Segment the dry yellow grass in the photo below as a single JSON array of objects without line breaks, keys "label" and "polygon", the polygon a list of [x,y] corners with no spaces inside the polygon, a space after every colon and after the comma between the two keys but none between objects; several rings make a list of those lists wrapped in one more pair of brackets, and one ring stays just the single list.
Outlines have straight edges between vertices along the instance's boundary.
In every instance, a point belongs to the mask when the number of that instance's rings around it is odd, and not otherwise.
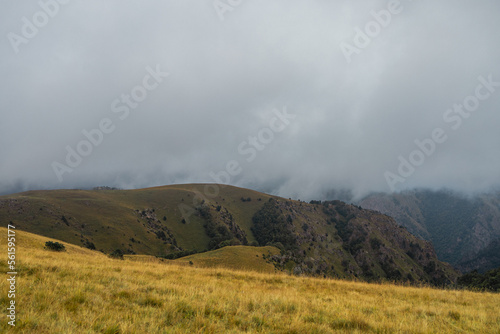
[{"label": "dry yellow grass", "polygon": [[187,265],[190,264],[195,267],[208,268],[223,268],[241,271],[242,270],[269,273],[273,273],[277,272],[274,266],[271,262],[266,262],[263,255],[269,256],[279,254],[280,250],[278,248],[270,246],[262,247],[240,246],[229,246],[208,252],[195,254],[174,260],[174,263]]},{"label": "dry yellow grass", "polygon": [[[384,284],[371,284],[288,276],[284,274],[271,274],[247,272],[224,269],[196,268],[162,263],[113,260],[102,254],[66,244],[67,251],[60,253],[43,250],[43,244],[50,239],[18,231],[17,246],[19,265],[17,304],[19,320],[15,329],[8,325],[4,315],[0,327],[0,332],[45,333],[236,333],[244,332],[281,333],[330,333],[335,332],[358,333],[500,333],[500,295],[494,294],[407,287]],[[7,282],[1,281],[1,304],[5,315]],[[6,229],[0,227],[1,245],[5,249]],[[0,267],[6,273],[5,256]]]}]

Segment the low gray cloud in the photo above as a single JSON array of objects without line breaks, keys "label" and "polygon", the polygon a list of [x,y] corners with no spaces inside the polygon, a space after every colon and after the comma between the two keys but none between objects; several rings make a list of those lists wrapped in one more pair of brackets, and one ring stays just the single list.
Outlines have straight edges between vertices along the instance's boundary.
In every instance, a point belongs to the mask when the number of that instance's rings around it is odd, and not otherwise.
[{"label": "low gray cloud", "polygon": [[[497,1],[400,1],[398,6],[394,1],[299,1],[291,0],[238,2],[186,1],[139,2],[42,0],[1,4],[0,123],[0,194],[30,189],[72,188],[105,185],[132,188],[187,182],[214,182],[213,175],[227,170],[228,161],[237,161],[241,170],[230,177],[230,184],[268,191],[288,197],[320,198],[334,189],[348,189],[357,197],[371,191],[390,191],[416,187],[447,188],[469,192],[484,191],[500,186],[500,87],[493,85],[494,90],[454,129],[444,117],[448,109],[474,95],[482,77],[500,83],[500,46],[498,40],[500,5]],[[425,141],[440,127],[447,137],[406,177],[399,174],[400,156],[407,160],[418,148],[414,140]],[[107,118],[114,128],[99,141],[74,169],[67,164],[68,146],[76,151],[79,143],[86,138],[82,131],[93,131]],[[273,133],[272,141],[262,132],[280,109],[296,116],[283,131]],[[153,89],[144,89],[145,76],[156,70],[169,73]],[[255,146],[255,158],[248,162],[251,153],[241,154],[259,134],[267,144]],[[71,169],[58,177],[54,169],[54,161]],[[387,180],[387,171],[400,178],[391,187]],[[123,110],[115,113],[117,106],[129,108],[126,118]],[[151,88],[155,78],[149,78],[145,85]],[[132,96],[132,104],[125,103],[124,96]]]}]

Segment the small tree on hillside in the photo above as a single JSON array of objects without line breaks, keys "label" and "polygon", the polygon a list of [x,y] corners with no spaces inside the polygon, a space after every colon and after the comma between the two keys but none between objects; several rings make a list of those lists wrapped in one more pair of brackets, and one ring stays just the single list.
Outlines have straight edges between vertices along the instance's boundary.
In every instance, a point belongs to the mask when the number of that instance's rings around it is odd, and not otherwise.
[{"label": "small tree on hillside", "polygon": [[123,260],[123,251],[119,249],[114,250],[109,256],[110,256],[110,257]]},{"label": "small tree on hillside", "polygon": [[45,249],[51,250],[54,251],[60,252],[65,250],[65,246],[62,244],[58,242],[47,241],[45,244]]}]

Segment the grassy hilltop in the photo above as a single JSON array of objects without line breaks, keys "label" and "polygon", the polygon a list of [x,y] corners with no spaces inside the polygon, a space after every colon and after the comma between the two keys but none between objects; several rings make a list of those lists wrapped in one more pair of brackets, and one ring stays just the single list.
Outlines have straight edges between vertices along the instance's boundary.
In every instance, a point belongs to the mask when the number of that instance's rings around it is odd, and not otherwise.
[{"label": "grassy hilltop", "polygon": [[[291,276],[281,273],[258,273],[216,268],[196,268],[196,258],[192,258],[193,266],[175,261],[157,259],[150,261],[112,259],[101,253],[65,243],[66,252],[55,252],[44,249],[44,242],[51,239],[18,230],[17,235],[18,282],[16,299],[18,322],[14,330],[3,320],[0,324],[0,331],[8,333],[248,333],[330,333],[334,332],[355,333],[455,333],[460,332],[497,333],[500,326],[500,294],[440,290],[426,287],[421,288]],[[1,244],[5,245],[7,232],[5,228],[0,228]],[[4,310],[8,302],[6,295],[2,294],[0,304]],[[4,258],[0,263],[0,271],[7,272],[6,262]],[[7,291],[7,282],[3,279],[0,284],[1,291]]]},{"label": "grassy hilltop", "polygon": [[[196,207],[200,205],[199,194],[204,192],[204,185],[192,184],[188,185],[178,185],[132,190],[72,190],[30,191],[12,195],[0,196],[0,221],[12,221],[21,229],[83,246],[87,243],[93,243],[97,250],[102,250],[107,253],[117,249],[132,251],[138,254],[166,255],[170,250],[166,245],[171,241],[167,234],[166,240],[157,237],[157,233],[169,231],[174,235],[178,248],[203,250],[208,248],[210,240],[203,227],[204,219],[192,211],[186,224],[182,221],[189,209],[194,211]],[[220,196],[211,199],[213,203],[219,203],[229,210],[240,227],[247,235],[248,242],[255,241],[250,231],[252,216],[270,196],[250,190],[229,186],[221,188]],[[242,197],[253,198],[253,201],[241,202]],[[184,209],[184,214],[180,211],[180,207]]]}]

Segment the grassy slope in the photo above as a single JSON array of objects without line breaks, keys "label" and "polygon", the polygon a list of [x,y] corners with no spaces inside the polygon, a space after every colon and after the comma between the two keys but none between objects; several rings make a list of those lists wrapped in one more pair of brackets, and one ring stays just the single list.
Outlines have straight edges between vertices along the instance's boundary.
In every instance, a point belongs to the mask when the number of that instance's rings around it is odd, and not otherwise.
[{"label": "grassy slope", "polygon": [[183,257],[175,260],[169,260],[149,255],[124,255],[124,260],[146,263],[171,263],[180,265],[191,266],[198,268],[224,268],[236,270],[242,270],[260,272],[273,273],[277,272],[273,264],[264,259],[264,256],[279,254],[281,252],[276,247],[268,246],[262,247],[240,246],[228,246],[215,250]]},{"label": "grassy slope", "polygon": [[[113,260],[99,253],[66,244],[67,251],[60,254],[42,249],[47,238],[19,231],[17,237],[18,262],[18,289],[17,300],[19,321],[15,331],[4,320],[0,324],[0,332],[49,333],[192,333],[199,332],[214,333],[231,332],[296,333],[367,332],[453,333],[468,332],[497,333],[500,326],[500,295],[494,294],[407,287],[287,276],[283,274],[254,273],[221,269],[203,269],[171,264]],[[6,243],[6,228],[0,228],[1,244]],[[2,309],[6,308],[8,300],[3,293],[0,302]],[[7,281],[2,279],[0,285],[2,292],[7,290]],[[0,270],[6,272],[5,258],[1,258]]]},{"label": "grassy slope", "polygon": [[[140,254],[161,255],[165,253],[163,243],[152,233],[148,233],[135,210],[154,208],[158,219],[170,229],[175,236],[179,246],[185,249],[195,249],[202,250],[207,248],[209,240],[203,228],[204,221],[196,215],[191,216],[188,224],[181,223],[183,217],[179,208],[180,203],[194,208],[198,203],[195,199],[198,193],[204,194],[204,185],[192,184],[188,185],[177,185],[125,191],[112,190],[96,191],[73,190],[33,191],[0,197],[0,221],[13,221],[18,228],[38,234],[56,238],[80,245],[86,240],[92,241],[97,248],[109,252],[115,249],[131,249]],[[210,198],[211,203],[222,205],[230,210],[239,226],[245,231],[249,242],[254,240],[250,230],[252,216],[270,196],[246,189],[234,187],[221,187],[219,196]],[[252,202],[241,202],[240,197],[252,198]],[[60,219],[64,215],[68,219],[69,227]],[[131,237],[137,242],[130,242]],[[168,219],[163,222],[163,216]],[[263,201],[256,201],[259,197]]]},{"label": "grassy slope", "polygon": [[280,253],[279,249],[270,246],[262,247],[240,246],[229,246],[216,250],[192,255],[177,259],[173,262],[181,264],[190,264],[191,261],[195,267],[210,267],[214,268],[221,267],[237,270],[250,270],[260,272],[274,273],[276,270],[273,264],[267,262],[263,259],[263,255],[274,255]]}]

